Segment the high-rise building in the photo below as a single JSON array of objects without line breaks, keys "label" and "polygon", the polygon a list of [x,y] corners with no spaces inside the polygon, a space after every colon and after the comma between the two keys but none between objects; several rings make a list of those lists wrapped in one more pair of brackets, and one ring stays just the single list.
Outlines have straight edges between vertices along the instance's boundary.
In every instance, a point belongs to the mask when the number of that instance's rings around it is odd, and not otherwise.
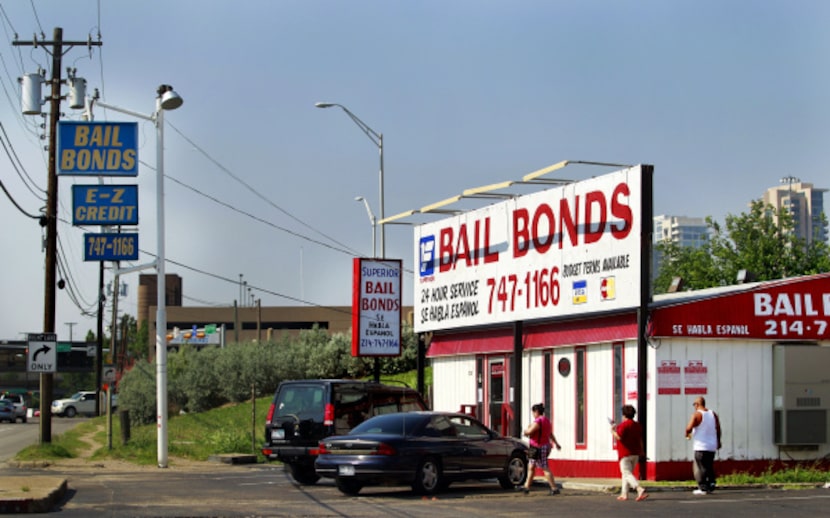
[{"label": "high-rise building", "polygon": [[806,183],[795,177],[789,176],[781,179],[781,185],[767,189],[763,197],[763,202],[776,208],[789,210],[793,217],[794,223],[794,232],[809,245],[814,240],[825,241],[828,236],[828,228],[822,224],[823,202],[823,196],[827,189],[817,188],[810,183]]},{"label": "high-rise building", "polygon": [[[663,241],[673,242],[685,247],[699,247],[709,240],[709,229],[704,218],[697,217],[659,215],[653,218],[653,244]],[[652,281],[659,272],[662,258],[655,245],[652,255]]]}]

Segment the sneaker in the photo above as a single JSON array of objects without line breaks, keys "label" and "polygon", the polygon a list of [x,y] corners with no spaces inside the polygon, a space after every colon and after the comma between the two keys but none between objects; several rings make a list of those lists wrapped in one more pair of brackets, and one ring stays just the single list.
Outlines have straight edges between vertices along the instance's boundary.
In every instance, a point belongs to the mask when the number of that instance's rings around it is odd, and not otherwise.
[{"label": "sneaker", "polygon": [[707,495],[708,493],[708,492],[701,489],[696,489],[693,491],[693,495]]},{"label": "sneaker", "polygon": [[550,489],[549,492],[549,496],[553,496],[558,495],[560,494],[560,490],[558,488],[556,489]]}]

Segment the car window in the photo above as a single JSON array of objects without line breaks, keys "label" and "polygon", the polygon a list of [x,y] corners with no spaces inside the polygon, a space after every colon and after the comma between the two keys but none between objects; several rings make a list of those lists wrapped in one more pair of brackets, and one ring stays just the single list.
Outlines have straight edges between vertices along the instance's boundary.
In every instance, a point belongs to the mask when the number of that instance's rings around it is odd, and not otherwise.
[{"label": "car window", "polygon": [[439,415],[437,416],[433,416],[432,418],[425,428],[424,435],[435,437],[453,437],[457,436],[457,432],[454,426],[446,416]]},{"label": "car window", "polygon": [[485,437],[489,436],[488,430],[480,423],[469,418],[461,416],[453,416],[450,420],[457,430],[459,435],[470,438]]},{"label": "car window", "polygon": [[325,391],[323,386],[317,385],[286,385],[279,392],[275,416],[278,417],[292,415],[296,415],[305,419],[323,420]]},{"label": "car window", "polygon": [[386,414],[373,417],[355,427],[348,435],[365,434],[378,434],[413,435],[414,431],[422,427],[425,418],[416,414],[409,414],[397,413],[395,414]]}]

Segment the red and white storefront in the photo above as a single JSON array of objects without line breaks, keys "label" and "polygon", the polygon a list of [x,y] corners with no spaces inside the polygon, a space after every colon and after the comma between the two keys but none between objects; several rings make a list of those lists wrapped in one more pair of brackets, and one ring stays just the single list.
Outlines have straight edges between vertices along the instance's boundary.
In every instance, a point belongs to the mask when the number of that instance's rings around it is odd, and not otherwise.
[{"label": "red and white storefront", "polygon": [[[706,398],[708,406],[719,413],[724,433],[716,467],[720,472],[761,471],[789,461],[818,460],[830,455],[828,440],[828,413],[830,380],[830,273],[805,277],[658,296],[651,305],[647,357],[647,471],[649,480],[691,479],[692,446],[684,437],[684,428],[693,410],[691,403],[698,395]],[[624,404],[638,404],[637,320],[635,311],[611,316],[561,321],[523,327],[521,362],[521,402],[511,398],[514,333],[513,327],[455,333],[435,334],[428,351],[433,367],[434,409],[473,411],[496,430],[511,433],[511,420],[538,401],[546,404],[562,449],[551,457],[557,475],[567,477],[617,477],[619,471],[614,443],[609,432],[608,417],[619,421],[619,408]],[[825,417],[806,433],[811,444],[780,444],[783,408],[799,404],[785,399],[782,387],[775,387],[776,348],[796,347],[799,355],[807,355],[823,376],[810,375],[794,389],[806,396],[807,411]]]},{"label": "red and white storefront", "polygon": [[[818,365],[830,372],[830,274],[664,295],[649,299],[651,224],[652,166],[635,166],[591,179],[521,196],[415,228],[415,331],[430,337],[427,353],[433,368],[433,408],[474,413],[497,431],[517,437],[529,420],[531,404],[544,402],[563,450],[554,453],[557,476],[619,476],[619,467],[607,419],[618,421],[623,404],[634,404],[645,427],[648,479],[691,478],[692,449],[684,434],[694,398],[703,395],[720,416],[725,434],[717,465],[720,470],[765,470],[774,462],[820,459],[830,453],[827,436],[830,407],[830,376],[810,371]],[[563,162],[522,178],[531,181],[567,163]],[[793,368],[799,358],[812,359]],[[489,185],[469,192],[488,191]]]}]

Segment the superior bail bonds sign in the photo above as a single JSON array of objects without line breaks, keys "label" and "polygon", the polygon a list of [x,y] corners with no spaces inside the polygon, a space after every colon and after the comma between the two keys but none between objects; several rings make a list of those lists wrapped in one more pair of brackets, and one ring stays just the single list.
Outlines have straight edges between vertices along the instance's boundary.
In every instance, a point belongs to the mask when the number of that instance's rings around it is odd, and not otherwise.
[{"label": "superior bail bonds sign", "polygon": [[402,303],[401,286],[402,264],[401,260],[355,258],[353,262],[354,272],[353,276],[352,341],[352,355],[357,356],[395,356],[401,354],[401,319]]},{"label": "superior bail bonds sign", "polygon": [[419,333],[444,329],[601,312],[637,307],[639,303],[641,260],[640,253],[643,173],[640,165],[606,175],[515,198],[456,216],[416,227],[414,236],[417,271],[415,275],[415,331]]}]

